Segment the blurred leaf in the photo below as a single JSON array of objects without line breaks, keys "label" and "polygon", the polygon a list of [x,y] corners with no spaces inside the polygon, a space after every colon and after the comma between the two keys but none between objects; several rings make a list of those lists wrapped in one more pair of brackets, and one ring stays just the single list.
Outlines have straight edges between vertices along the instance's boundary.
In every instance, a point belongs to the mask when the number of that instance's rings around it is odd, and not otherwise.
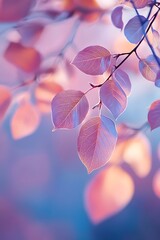
[{"label": "blurred leaf", "polygon": [[156,100],[158,101],[153,102],[150,107],[148,114],[148,121],[150,125],[152,131],[153,130],[159,127],[160,127],[160,100]]},{"label": "blurred leaf", "polygon": [[113,10],[111,15],[111,19],[115,27],[120,28],[122,31],[123,27],[123,22],[122,18],[123,8],[124,7],[120,6],[118,7],[117,7]]},{"label": "blurred leaf", "polygon": [[17,67],[26,72],[33,72],[37,70],[38,69],[41,62],[41,56],[39,52],[33,48],[31,47],[26,47],[19,43],[17,43],[11,42],[6,50],[4,54],[4,56],[9,62],[13,64]]},{"label": "blurred leaf", "polygon": [[113,81],[114,80],[107,80],[102,86],[100,90],[100,96],[101,100],[105,106],[109,109],[115,118],[116,118],[125,110],[127,103],[127,98],[124,92],[118,83]]},{"label": "blurred leaf", "polygon": [[97,224],[106,219],[116,214],[124,208],[131,200],[133,196],[134,192],[134,184],[132,178],[125,171],[118,167],[110,167],[102,171],[92,179],[90,183],[88,185],[85,192],[85,203],[88,214],[93,223]]},{"label": "blurred leaf", "polygon": [[40,117],[39,113],[34,105],[33,105],[29,102],[23,101],[17,109],[13,115],[12,119],[11,120],[11,130],[13,138],[17,140],[18,139],[20,139],[30,135],[38,128],[40,121]]},{"label": "blurred leaf", "polygon": [[35,0],[16,0],[16,2],[13,0],[0,0],[0,22],[12,22],[17,21],[25,17],[29,12],[31,8],[35,2]]},{"label": "blurred leaf", "polygon": [[89,109],[89,106],[88,101],[84,93],[80,91],[72,90],[67,90],[59,93],[54,97],[51,104],[52,112],[52,120],[55,127],[56,128],[64,128],[71,129],[77,127],[84,120]]},{"label": "blurred leaf", "polygon": [[61,86],[53,81],[53,79],[44,77],[44,81],[40,82],[36,87],[35,92],[36,103],[41,111],[45,113],[50,113],[51,109],[51,101],[55,95],[63,90],[62,86]]},{"label": "blurred leaf", "polygon": [[158,169],[154,176],[152,186],[153,186],[153,190],[155,194],[159,199],[160,197],[160,169]]},{"label": "blurred leaf", "polygon": [[110,60],[111,56],[109,51],[103,47],[99,46],[91,46],[89,47],[88,47],[79,52],[75,58],[72,63],[74,65],[80,70],[85,73],[91,75],[102,75],[108,69],[110,64]]},{"label": "blurred leaf", "polygon": [[117,139],[117,133],[113,121],[106,117],[102,116],[100,119],[100,117],[96,117],[92,118],[85,123],[81,128],[79,133],[77,147],[78,145],[78,153],[80,158],[82,162],[86,167],[88,171],[88,173],[90,173],[94,170],[99,168],[105,165],[110,158],[113,151],[115,147]]},{"label": "blurred leaf", "polygon": [[11,91],[7,87],[0,85],[0,122],[2,121],[5,116],[6,112],[7,112],[8,108],[10,105],[12,99],[12,95]]}]

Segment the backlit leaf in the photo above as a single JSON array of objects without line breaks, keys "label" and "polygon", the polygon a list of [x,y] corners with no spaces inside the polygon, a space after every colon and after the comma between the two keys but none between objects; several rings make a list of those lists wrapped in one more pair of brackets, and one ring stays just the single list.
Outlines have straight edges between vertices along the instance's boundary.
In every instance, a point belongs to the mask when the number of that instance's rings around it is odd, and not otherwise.
[{"label": "backlit leaf", "polygon": [[59,93],[54,97],[51,104],[52,110],[52,120],[55,127],[56,128],[64,128],[71,129],[77,127],[85,118],[89,108],[88,100],[83,92],[74,90],[67,90]]},{"label": "backlit leaf", "polygon": [[132,167],[132,168],[139,177],[146,177],[150,171],[151,169],[151,161],[152,163],[151,154],[151,147],[149,142],[145,135],[141,134],[137,134],[139,135],[135,135],[133,138],[126,140],[128,141],[124,142],[125,146],[124,147],[122,156],[123,160],[124,161]]},{"label": "backlit leaf", "polygon": [[73,61],[73,63],[72,64],[76,66],[78,69],[87,74],[92,75],[101,75],[109,68],[110,62],[110,58],[111,56],[109,51],[103,47],[99,46],[92,46],[88,47],[79,52]]},{"label": "backlit leaf", "polygon": [[6,50],[4,54],[4,56],[9,62],[13,64],[17,67],[26,72],[33,72],[37,70],[41,62],[41,56],[39,52],[33,48],[31,47],[26,47],[19,43],[17,43],[11,42]]},{"label": "backlit leaf", "polygon": [[156,61],[154,56],[152,55],[149,56],[145,59],[143,59],[139,61],[139,69],[144,78],[145,78],[150,81],[155,81],[157,76],[158,70],[159,72],[159,67],[157,61]]},{"label": "backlit leaf", "polygon": [[125,93],[127,97],[130,93],[131,91],[131,83],[129,77],[127,73],[120,69],[119,69],[114,73],[114,78],[112,79],[116,82],[118,82],[118,83]]},{"label": "backlit leaf", "polygon": [[32,134],[38,128],[40,120],[40,117],[38,112],[35,106],[34,106],[30,103],[25,101],[21,103],[21,104],[15,112],[12,118],[11,123],[11,130],[13,138],[17,140],[18,139],[20,139]]},{"label": "backlit leaf", "polygon": [[88,171],[88,173],[90,173],[94,170],[99,168],[105,165],[110,158],[113,151],[115,147],[117,139],[117,133],[113,121],[106,117],[102,116],[100,119],[100,117],[96,117],[92,118],[85,123],[81,128],[79,133],[77,147],[78,145],[78,153],[80,158],[82,162],[86,167]]},{"label": "backlit leaf", "polygon": [[148,121],[150,125],[151,129],[151,130],[155,130],[153,129],[160,127],[160,100],[156,100],[158,101],[153,102],[150,107],[148,114]]},{"label": "backlit leaf", "polygon": [[0,85],[0,122],[2,121],[5,116],[6,113],[10,104],[12,99],[12,95],[10,90],[7,87]]},{"label": "backlit leaf", "polygon": [[85,203],[87,212],[89,216],[93,223],[97,224],[106,219],[116,214],[124,208],[131,200],[133,196],[134,192],[134,184],[132,178],[125,171],[118,167],[110,167],[102,171],[96,176],[94,177],[88,185],[85,192]]},{"label": "backlit leaf", "polygon": [[[134,17],[133,18],[129,20],[124,29],[124,33],[126,37],[129,42],[137,44],[140,41],[144,34],[146,29],[149,22],[144,16],[136,16]],[[140,19],[138,18],[140,17]],[[141,21],[139,20],[141,19]]]},{"label": "backlit leaf", "polygon": [[116,119],[125,109],[127,104],[127,98],[124,92],[118,83],[117,83],[112,80],[110,80],[103,84],[100,90],[100,97],[103,103],[111,112]]},{"label": "backlit leaf", "polygon": [[122,18],[123,8],[122,6],[118,6],[120,7],[116,7],[112,12],[111,17],[113,23],[115,27],[120,28],[122,31],[123,26],[123,22]]},{"label": "backlit leaf", "polygon": [[160,169],[158,169],[158,170],[155,174],[153,179],[153,183],[152,184],[154,192],[159,199],[160,197]]}]

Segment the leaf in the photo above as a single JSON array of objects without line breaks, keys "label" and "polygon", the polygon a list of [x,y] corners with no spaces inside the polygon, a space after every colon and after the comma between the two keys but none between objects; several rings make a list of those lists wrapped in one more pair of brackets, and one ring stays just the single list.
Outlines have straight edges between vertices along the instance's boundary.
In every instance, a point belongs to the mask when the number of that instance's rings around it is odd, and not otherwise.
[{"label": "leaf", "polygon": [[17,140],[18,139],[20,139],[30,135],[38,128],[40,120],[40,117],[38,112],[35,106],[34,106],[30,103],[25,101],[21,103],[21,104],[15,112],[12,118],[11,123],[11,130],[13,138]]},{"label": "leaf", "polygon": [[89,120],[81,127],[80,132],[78,138],[78,144],[77,142],[78,152],[79,156],[82,162],[86,167],[88,171],[88,173],[90,173],[94,170],[99,168],[105,165],[109,160],[114,149],[116,144],[117,138],[117,133],[113,121],[106,117],[102,116],[100,119],[100,117],[96,117],[92,118]]},{"label": "leaf", "polygon": [[143,59],[139,61],[139,69],[144,78],[145,78],[150,81],[155,81],[157,76],[158,70],[159,72],[159,67],[157,62],[156,61],[154,56],[153,55],[149,55],[146,59]]},{"label": "leaf", "polygon": [[148,114],[148,121],[150,125],[152,131],[153,130],[159,127],[160,127],[160,100],[156,100],[158,101],[153,102],[150,107]]},{"label": "leaf", "polygon": [[27,23],[22,26],[17,28],[17,30],[20,34],[21,36],[21,43],[23,43],[23,44],[32,46],[39,38],[41,35],[44,29],[44,25],[42,23],[36,22],[29,22],[31,23]]},{"label": "leaf", "polygon": [[35,2],[34,0],[17,0],[16,3],[12,0],[1,0],[0,3],[0,22],[14,22],[19,20],[26,16],[29,12],[29,11]]},{"label": "leaf", "polygon": [[[129,20],[124,29],[124,33],[128,41],[132,43],[137,44],[142,38],[144,34],[149,22],[145,17],[140,15],[141,16],[136,16]],[[141,22],[140,20],[141,18]]]},{"label": "leaf", "polygon": [[113,76],[114,76],[113,80],[118,83],[123,90],[125,92],[126,96],[130,96],[129,95],[131,91],[131,83],[129,77],[127,73],[120,69],[116,70],[116,71]]},{"label": "leaf", "polygon": [[99,46],[91,46],[89,47],[88,47],[79,52],[75,58],[72,63],[74,65],[80,70],[85,73],[91,75],[102,75],[108,69],[110,64],[110,60],[111,56],[109,51],[103,47]]},{"label": "leaf", "polygon": [[122,31],[123,27],[123,22],[122,18],[123,8],[124,7],[120,6],[118,7],[117,7],[113,10],[111,15],[111,19],[115,27],[120,28]]},{"label": "leaf", "polygon": [[40,82],[37,87],[36,86],[35,93],[36,103],[41,111],[45,113],[50,113],[50,105],[52,100],[55,95],[63,90],[62,86],[61,86],[57,83],[54,82],[52,78],[47,78],[43,80],[45,81]]},{"label": "leaf", "polygon": [[17,67],[26,72],[33,72],[37,70],[38,69],[41,62],[41,56],[39,52],[33,48],[31,47],[26,47],[19,43],[17,43],[11,42],[6,50],[4,54],[4,56],[6,59],[8,61],[13,64]]},{"label": "leaf", "polygon": [[115,118],[116,118],[125,110],[127,103],[127,98],[124,92],[121,87],[120,87],[118,83],[117,83],[112,80],[109,80],[103,84],[100,90],[100,96],[101,100],[105,106],[109,109]]},{"label": "leaf", "polygon": [[118,167],[109,167],[102,171],[96,176],[94,177],[88,185],[85,192],[85,206],[88,214],[93,223],[97,224],[121,211],[131,200],[133,196],[134,192],[134,184],[132,178],[125,171]]},{"label": "leaf", "polygon": [[160,88],[160,69],[157,74],[155,82],[155,86]]},{"label": "leaf", "polygon": [[5,116],[6,113],[10,105],[12,100],[12,96],[11,92],[7,87],[0,85],[0,122],[2,121]]},{"label": "leaf", "polygon": [[89,109],[89,106],[88,101],[84,93],[80,91],[72,90],[67,90],[59,93],[54,97],[51,104],[52,110],[52,120],[55,127],[56,128],[64,128],[71,129],[77,127],[85,118]]},{"label": "leaf", "polygon": [[123,158],[123,162],[124,161],[131,166],[135,173],[140,177],[146,177],[150,171],[151,169],[151,164],[152,160],[151,155],[151,147],[149,142],[147,138],[144,134],[138,134],[137,136],[136,134],[133,138],[129,139],[125,142],[124,143],[123,153],[121,157]]},{"label": "leaf", "polygon": [[153,190],[154,192],[157,197],[160,198],[160,169],[158,169],[153,178],[153,184],[152,182]]}]

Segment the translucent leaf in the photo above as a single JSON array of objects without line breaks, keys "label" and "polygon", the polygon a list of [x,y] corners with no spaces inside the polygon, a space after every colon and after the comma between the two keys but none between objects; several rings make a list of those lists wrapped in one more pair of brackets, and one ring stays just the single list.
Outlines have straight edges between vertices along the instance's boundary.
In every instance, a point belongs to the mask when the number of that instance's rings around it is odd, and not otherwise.
[{"label": "translucent leaf", "polygon": [[160,100],[156,100],[158,101],[153,102],[150,107],[148,114],[148,121],[150,125],[151,129],[151,130],[155,130],[153,129],[160,127]]},{"label": "translucent leaf", "polygon": [[122,18],[123,8],[122,6],[118,6],[120,7],[116,7],[112,12],[111,17],[113,23],[115,27],[120,28],[122,31],[123,26],[123,22]]},{"label": "translucent leaf", "polygon": [[124,92],[118,83],[117,83],[112,80],[110,80],[103,84],[100,90],[100,97],[103,103],[111,112],[116,119],[125,109],[127,104],[127,98]]},{"label": "translucent leaf", "polygon": [[[126,37],[129,42],[137,44],[140,41],[144,34],[146,29],[149,22],[144,16],[136,16],[134,17],[133,18],[129,20],[124,29],[124,33]],[[140,19],[138,18],[140,17]],[[141,21],[139,20],[141,19]]]},{"label": "translucent leaf", "polygon": [[84,93],[80,91],[72,90],[67,90],[59,93],[54,97],[51,104],[52,110],[52,120],[55,127],[56,128],[64,128],[71,129],[77,127],[84,120],[89,109],[89,106],[88,101]]},{"label": "translucent leaf", "polygon": [[160,169],[158,169],[158,170],[155,174],[154,176],[152,186],[153,184],[153,190],[157,197],[160,198]]},{"label": "translucent leaf", "polygon": [[159,32],[153,29],[152,31],[153,37],[153,46],[156,48],[160,46],[160,36]]},{"label": "translucent leaf", "polygon": [[79,52],[73,61],[73,63],[72,64],[76,66],[78,69],[87,74],[92,75],[101,75],[109,68],[110,62],[110,58],[111,56],[109,51],[103,47],[99,46],[92,46],[88,47]]},{"label": "translucent leaf", "polygon": [[12,95],[10,90],[7,87],[0,85],[0,122],[2,121],[5,116],[6,113],[10,104],[12,99]]},{"label": "translucent leaf", "polygon": [[89,216],[93,223],[97,224],[106,219],[116,214],[126,207],[126,206],[131,200],[133,196],[134,192],[134,184],[132,178],[125,171],[118,167],[110,167],[102,171],[96,176],[94,177],[88,185],[85,192],[85,203],[87,212]]},{"label": "translucent leaf", "polygon": [[122,157],[124,161],[130,165],[136,174],[140,177],[146,177],[150,171],[151,169],[151,161],[152,163],[151,154],[151,147],[149,142],[145,135],[141,134],[137,135],[134,135],[136,136],[124,142],[124,147]]},{"label": "translucent leaf", "polygon": [[4,56],[9,62],[13,64],[17,67],[27,72],[33,72],[37,70],[41,62],[41,55],[34,48],[30,47],[26,47],[19,43],[15,43],[13,42],[11,43],[10,43],[4,54]]},{"label": "translucent leaf", "polygon": [[40,120],[40,117],[38,112],[35,106],[34,106],[30,103],[25,101],[21,103],[21,104],[15,112],[12,118],[11,123],[11,129],[12,135],[14,139],[20,139],[32,134],[38,128]]},{"label": "translucent leaf", "polygon": [[127,73],[120,69],[118,69],[114,74],[114,78],[112,79],[116,82],[118,82],[118,83],[123,90],[125,92],[126,96],[130,96],[129,95],[131,91],[131,83],[129,77]]},{"label": "translucent leaf", "polygon": [[55,95],[63,90],[62,86],[54,82],[52,78],[48,78],[41,82],[39,83],[35,90],[35,93],[36,103],[40,110],[45,113],[50,113],[50,105],[52,100]]},{"label": "translucent leaf", "polygon": [[110,158],[113,151],[115,147],[117,139],[117,133],[115,127],[115,125],[112,120],[103,116],[100,118],[101,117],[96,117],[92,118],[89,120],[81,127],[80,132],[78,138],[78,153],[80,158],[82,162],[86,167],[88,171],[88,173],[90,173],[94,170],[99,168],[105,165]]},{"label": "translucent leaf", "polygon": [[152,55],[149,56],[145,59],[143,59],[139,61],[139,69],[144,78],[145,78],[150,81],[155,81],[157,76],[158,70],[159,72],[159,67],[157,61],[156,61],[154,56]]},{"label": "translucent leaf", "polygon": [[14,22],[19,20],[27,15],[30,9],[35,1],[33,0],[17,0],[16,3],[12,0],[1,0],[0,3],[0,21],[3,22]]}]

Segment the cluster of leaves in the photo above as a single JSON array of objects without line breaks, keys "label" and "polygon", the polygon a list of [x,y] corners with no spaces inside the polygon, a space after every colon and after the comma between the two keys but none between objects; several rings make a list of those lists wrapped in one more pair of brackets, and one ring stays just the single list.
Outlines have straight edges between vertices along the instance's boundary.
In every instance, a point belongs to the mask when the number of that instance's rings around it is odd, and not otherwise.
[{"label": "cluster of leaves", "polygon": [[[0,85],[0,121],[2,121],[6,115],[8,109],[12,107],[11,131],[14,138],[17,139],[28,136],[36,130],[39,125],[41,113],[50,112],[50,101],[52,112],[52,121],[54,125],[54,129],[72,129],[82,124],[79,133],[77,143],[78,154],[81,160],[86,167],[89,173],[105,165],[110,160],[111,166],[100,172],[89,184],[86,189],[85,199],[86,207],[89,215],[93,222],[97,223],[121,210],[132,198],[134,191],[134,184],[130,175],[120,166],[127,163],[139,177],[144,177],[149,173],[151,166],[151,154],[149,142],[145,135],[139,132],[149,125],[152,130],[160,126],[160,100],[153,102],[149,109],[147,122],[140,129],[134,129],[124,125],[117,125],[116,121],[120,115],[124,112],[127,106],[127,100],[131,92],[131,82],[127,69],[123,68],[123,64],[129,59],[131,55],[135,54],[139,65],[139,71],[146,80],[153,82],[156,87],[160,87],[160,34],[158,28],[158,24],[160,8],[160,2],[153,0],[122,0],[116,1],[115,7],[111,13],[111,20],[114,26],[122,31],[129,43],[133,44],[132,51],[116,54],[101,46],[88,46],[77,54],[72,62],[79,70],[86,74],[93,76],[108,74],[105,81],[97,85],[91,83],[89,89],[85,92],[74,90],[63,90],[62,84],[59,84],[60,74],[54,64],[46,67],[44,63],[45,60],[41,53],[36,49],[35,44],[43,32],[47,24],[60,22],[72,17],[76,17],[76,21],[68,40],[61,50],[55,53],[51,53],[48,57],[57,57],[64,61],[63,65],[69,73],[71,68],[65,58],[65,52],[69,46],[73,43],[76,32],[79,25],[82,21],[93,21],[99,19],[111,9],[99,7],[100,0],[75,0],[53,1],[54,8],[46,7],[50,2],[49,0],[20,0],[16,5],[13,0],[2,0],[0,8],[0,21],[2,25],[8,23],[7,27],[2,34],[12,30],[18,33],[18,39],[9,41],[4,53],[4,59],[14,66],[21,72],[26,74],[27,80],[12,88]],[[89,118],[89,103],[86,94],[95,89],[99,90],[99,103],[92,108],[99,108],[99,115]],[[144,58],[138,52],[139,46],[146,41],[151,53]],[[129,8],[136,14],[125,22],[125,15]],[[158,191],[157,183],[159,179],[159,171],[154,180],[154,188],[157,193]],[[105,115],[101,113],[102,107],[107,108],[111,114]],[[143,8],[146,10],[143,15]],[[55,8],[58,4],[59,8]]]},{"label": "cluster of leaves", "polygon": [[[154,82],[157,87],[159,87],[160,67],[160,60],[158,56],[160,52],[159,46],[160,40],[159,32],[154,29],[153,25],[159,13],[159,3],[152,1],[126,1],[132,5],[137,15],[133,17],[124,25],[122,18],[124,5],[116,7],[112,12],[112,22],[117,27],[124,30],[124,34],[128,41],[136,45],[130,52],[119,54],[111,54],[109,50],[101,46],[89,46],[78,53],[72,63],[74,65],[80,70],[86,74],[93,75],[101,75],[108,71],[109,71],[109,75],[105,81],[98,85],[90,84],[91,88],[85,93],[74,90],[69,90],[58,93],[52,100],[52,118],[54,126],[57,129],[63,128],[68,129],[74,128],[81,124],[85,119],[89,109],[89,105],[86,96],[89,91],[96,88],[100,89],[99,97],[101,101],[93,108],[97,107],[101,110],[103,105],[112,113],[113,119],[110,118],[101,114],[88,120],[88,121],[83,124],[80,130],[77,143],[78,153],[81,160],[87,168],[89,173],[105,165],[110,158],[116,146],[118,136],[115,124],[115,120],[121,115],[126,108],[127,104],[127,98],[131,91],[131,84],[130,79],[126,71],[121,69],[122,64],[134,53],[135,53],[139,62],[139,69],[143,76],[148,80]],[[160,100],[156,100],[150,107],[148,114],[148,122],[152,130],[160,126]],[[143,59],[137,53],[138,48],[145,39],[152,53],[152,54]],[[147,7],[150,9],[147,17],[139,14],[137,8]],[[148,39],[148,32],[152,33],[155,44],[151,45]],[[124,58],[119,62],[118,61],[120,57]]]}]

